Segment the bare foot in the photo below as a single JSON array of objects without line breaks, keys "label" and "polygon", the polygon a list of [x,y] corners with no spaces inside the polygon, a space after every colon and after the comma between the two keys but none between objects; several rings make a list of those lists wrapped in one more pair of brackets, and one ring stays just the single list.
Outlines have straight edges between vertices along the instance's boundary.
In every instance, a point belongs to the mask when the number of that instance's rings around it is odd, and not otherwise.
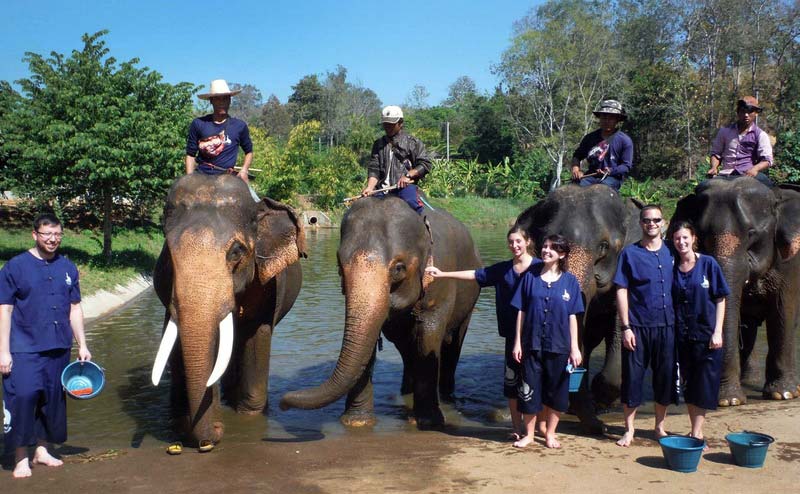
[{"label": "bare foot", "polygon": [[525,437],[525,435],[517,432],[510,432],[508,436],[509,439],[514,441],[518,441],[524,437]]},{"label": "bare foot", "polygon": [[13,473],[13,478],[22,478],[31,477],[32,473],[29,462],[27,457],[18,462],[15,466]]},{"label": "bare foot", "polygon": [[705,442],[704,437],[701,435],[695,435],[690,433],[689,436],[693,438],[698,439],[704,442],[703,452],[705,452],[709,451],[709,446],[707,442]]},{"label": "bare foot", "polygon": [[546,440],[546,444],[547,448],[556,449],[560,448],[561,446],[560,442],[557,440],[555,436],[551,436],[553,437],[547,437]]},{"label": "bare foot", "polygon": [[529,437],[530,436],[526,436],[520,439],[520,440],[513,443],[513,447],[518,448],[524,448],[531,444],[533,442],[533,438]]},{"label": "bare foot", "polygon": [[654,433],[656,440],[658,440],[669,435],[663,428],[654,428]]},{"label": "bare foot", "polygon": [[33,464],[39,464],[52,467],[57,467],[63,465],[63,461],[54,457],[50,455],[46,448],[42,446],[38,446],[35,451],[33,460]]},{"label": "bare foot", "polygon": [[628,447],[633,441],[634,435],[634,431],[626,431],[623,435],[616,443],[619,446],[624,447]]}]

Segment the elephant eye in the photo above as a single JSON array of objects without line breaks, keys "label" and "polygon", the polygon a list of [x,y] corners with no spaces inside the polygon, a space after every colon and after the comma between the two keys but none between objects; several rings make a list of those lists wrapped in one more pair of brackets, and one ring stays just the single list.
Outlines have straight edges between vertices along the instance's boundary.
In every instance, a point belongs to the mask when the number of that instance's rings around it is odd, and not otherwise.
[{"label": "elephant eye", "polygon": [[603,239],[598,246],[598,257],[603,258],[601,257],[605,257],[608,252],[610,246],[608,242],[604,240]]},{"label": "elephant eye", "polygon": [[390,275],[393,282],[397,282],[402,280],[405,278],[407,269],[405,264],[401,261],[397,261],[391,266],[390,271]]},{"label": "elephant eye", "polygon": [[247,252],[247,248],[244,244],[237,240],[233,242],[226,255],[226,260],[230,263],[234,264],[239,262],[245,255]]}]

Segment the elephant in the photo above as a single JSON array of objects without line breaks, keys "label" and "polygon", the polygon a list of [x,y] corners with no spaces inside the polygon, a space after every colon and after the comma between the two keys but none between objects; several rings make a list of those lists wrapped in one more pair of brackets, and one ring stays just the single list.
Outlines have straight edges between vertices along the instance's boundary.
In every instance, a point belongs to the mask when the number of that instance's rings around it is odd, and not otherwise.
[{"label": "elephant", "polygon": [[727,301],[723,326],[723,364],[718,402],[719,406],[734,406],[747,403],[741,384],[753,370],[752,355],[758,326],[766,320],[768,348],[763,396],[768,399],[791,399],[800,396],[796,370],[795,338],[800,320],[800,258],[797,254],[800,249],[800,187],[789,185],[771,188],[749,177],[738,177],[734,179],[715,178],[699,184],[693,193],[679,201],[673,220],[690,220],[697,230],[699,250],[716,258],[731,289]]},{"label": "elephant", "polygon": [[266,410],[271,341],[275,325],[289,312],[303,283],[299,257],[305,257],[305,230],[292,208],[267,198],[256,204],[243,180],[231,175],[212,176],[195,173],[178,178],[169,191],[163,214],[165,241],[153,275],[154,289],[166,310],[163,336],[152,371],[152,384],[157,385],[168,360],[171,371],[171,399],[173,416],[186,432],[189,440],[209,450],[222,439],[224,426],[219,417],[220,393],[214,385],[221,377],[222,397],[240,413],[257,414]]},{"label": "elephant", "polygon": [[579,337],[583,360],[588,368],[592,351],[604,340],[606,352],[603,369],[593,378],[590,394],[588,379],[584,379],[577,394],[573,396],[571,406],[578,416],[584,429],[591,433],[603,433],[605,427],[595,414],[595,402],[602,407],[609,406],[618,398],[621,384],[621,332],[616,322],[616,291],[612,281],[617,267],[617,258],[623,247],[641,239],[641,230],[638,225],[638,216],[642,206],[638,201],[621,199],[618,193],[606,185],[598,184],[587,187],[569,185],[557,189],[519,215],[517,221],[529,234],[537,251],[546,236],[559,233],[569,241],[570,249],[566,268],[578,279],[584,299],[586,310],[582,317],[579,316]]},{"label": "elephant", "polygon": [[342,346],[334,371],[324,383],[314,388],[288,392],[282,397],[281,408],[317,409],[332,403],[347,393],[345,409],[340,421],[347,426],[362,426],[375,424],[371,376],[376,356],[376,343],[381,333],[397,347],[403,361],[402,394],[413,393],[413,418],[421,429],[438,428],[445,425],[439,398],[451,399],[455,385],[455,372],[464,338],[480,290],[477,284],[441,279],[435,280],[423,270],[435,262],[437,267],[449,271],[477,269],[482,263],[467,228],[449,214],[439,209],[420,216],[400,198],[389,196],[385,198],[361,198],[346,212],[341,224],[341,239],[337,254],[346,314]]}]

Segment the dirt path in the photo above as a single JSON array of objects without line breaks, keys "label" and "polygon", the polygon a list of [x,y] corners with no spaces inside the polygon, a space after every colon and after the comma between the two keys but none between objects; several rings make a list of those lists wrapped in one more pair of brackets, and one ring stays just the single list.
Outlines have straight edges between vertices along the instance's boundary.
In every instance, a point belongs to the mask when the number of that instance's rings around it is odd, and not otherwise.
[{"label": "dirt path", "polygon": [[[234,444],[222,442],[211,454],[200,454],[187,450],[181,456],[167,457],[161,445],[115,451],[95,450],[65,456],[66,465],[62,468],[35,467],[32,479],[12,480],[8,464],[0,476],[3,493],[55,492],[60,494],[104,492],[122,493],[133,492],[280,492],[284,493],[399,492],[450,493],[497,492],[610,492],[622,489],[652,492],[796,492],[800,471],[800,399],[788,402],[756,402],[741,408],[721,410],[710,415],[706,430],[711,448],[704,456],[697,473],[681,474],[667,470],[660,449],[648,430],[652,425],[652,416],[644,416],[636,422],[642,433],[631,448],[618,448],[613,441],[623,429],[618,414],[604,417],[611,427],[608,437],[579,436],[577,424],[568,416],[559,431],[563,450],[546,450],[538,439],[536,445],[523,451],[513,449],[505,439],[506,429],[486,427],[452,427],[443,432],[412,432],[387,435],[358,430],[340,437],[302,442],[259,440]],[[746,469],[733,465],[723,435],[744,429],[759,430],[776,436],[777,442],[771,446],[764,469]],[[668,417],[668,430],[685,434],[689,419],[675,412]]]}]

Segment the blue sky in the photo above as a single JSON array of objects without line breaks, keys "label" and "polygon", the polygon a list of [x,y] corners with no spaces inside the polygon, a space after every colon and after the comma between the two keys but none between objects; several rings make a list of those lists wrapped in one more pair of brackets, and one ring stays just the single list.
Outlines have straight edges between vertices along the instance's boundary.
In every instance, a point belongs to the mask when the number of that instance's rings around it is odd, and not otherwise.
[{"label": "blue sky", "polygon": [[193,2],[100,0],[64,1],[42,0],[16,3],[14,8],[4,9],[0,40],[0,79],[11,81],[30,76],[22,57],[28,51],[46,55],[53,51],[68,55],[82,46],[81,35],[109,28],[106,44],[118,61],[140,58],[140,65],[160,72],[168,83],[184,81],[206,85],[215,78],[256,86],[266,99],[272,92],[284,103],[302,76],[333,71],[338,64],[348,68],[348,79],[375,91],[384,104],[403,104],[416,83],[425,86],[430,94],[429,104],[439,104],[447,95],[448,86],[463,74],[473,78],[480,91],[491,91],[498,82],[490,70],[510,43],[513,22],[523,17],[541,1],[521,0],[427,0],[400,0],[392,2],[300,0],[290,1],[222,0]]}]

